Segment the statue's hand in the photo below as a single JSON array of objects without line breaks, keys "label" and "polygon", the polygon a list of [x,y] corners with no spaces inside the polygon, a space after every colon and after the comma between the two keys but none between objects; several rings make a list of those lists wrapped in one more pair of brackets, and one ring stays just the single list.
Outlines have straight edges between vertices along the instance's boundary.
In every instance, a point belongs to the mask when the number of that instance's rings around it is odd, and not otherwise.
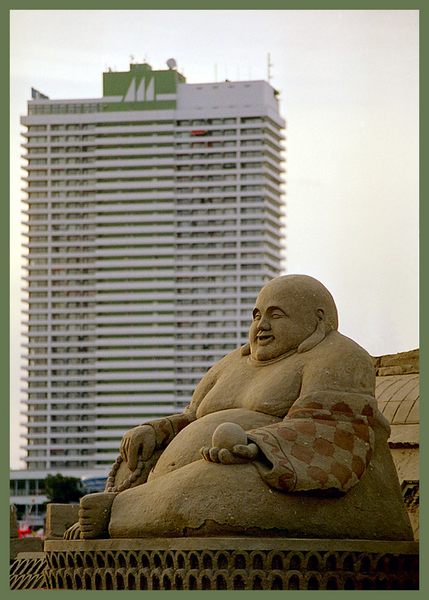
[{"label": "statue's hand", "polygon": [[258,453],[258,448],[256,444],[252,443],[248,443],[247,433],[238,423],[226,422],[219,425],[214,431],[212,436],[211,447],[204,447],[199,450],[205,460],[225,464],[242,464],[254,460]]},{"label": "statue's hand", "polygon": [[257,457],[259,449],[257,445],[253,443],[247,444],[239,444],[235,445],[231,448],[205,447],[201,448],[200,452],[204,459],[210,462],[214,462],[224,464],[244,464],[253,461]]},{"label": "statue's hand", "polygon": [[149,425],[142,425],[131,429],[124,434],[120,448],[120,453],[123,459],[127,464],[130,470],[133,471],[136,469],[138,461],[138,457],[141,456],[142,460],[147,461],[152,456],[156,446],[156,436],[154,428]]}]

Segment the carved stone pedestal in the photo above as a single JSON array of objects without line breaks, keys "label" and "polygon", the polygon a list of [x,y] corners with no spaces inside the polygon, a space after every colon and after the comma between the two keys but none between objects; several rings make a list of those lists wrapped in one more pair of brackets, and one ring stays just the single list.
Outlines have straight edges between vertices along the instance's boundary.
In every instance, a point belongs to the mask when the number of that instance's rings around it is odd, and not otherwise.
[{"label": "carved stone pedestal", "polygon": [[403,542],[360,540],[339,540],[233,537],[227,538],[171,538],[149,539],[118,539],[87,541],[63,541],[51,540],[45,542],[46,563],[45,579],[47,589],[101,590],[319,590],[418,589],[418,544],[414,542]]}]

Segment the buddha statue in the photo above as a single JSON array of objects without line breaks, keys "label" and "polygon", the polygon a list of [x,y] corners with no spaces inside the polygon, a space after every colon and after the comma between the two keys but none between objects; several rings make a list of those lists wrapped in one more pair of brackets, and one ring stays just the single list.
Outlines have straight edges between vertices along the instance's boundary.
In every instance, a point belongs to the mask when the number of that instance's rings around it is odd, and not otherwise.
[{"label": "buddha statue", "polygon": [[390,426],[378,409],[375,397],[375,373],[371,356],[356,343],[338,332],[337,308],[329,291],[317,279],[302,275],[286,275],[271,280],[262,288],[256,300],[249,332],[249,342],[225,356],[208,371],[197,386],[190,403],[183,412],[138,426],[125,433],[120,448],[120,454],[109,476],[105,492],[89,494],[81,499],[79,521],[66,532],[65,539],[77,539],[200,536],[274,536],[310,538],[412,540],[413,536],[388,445]]}]

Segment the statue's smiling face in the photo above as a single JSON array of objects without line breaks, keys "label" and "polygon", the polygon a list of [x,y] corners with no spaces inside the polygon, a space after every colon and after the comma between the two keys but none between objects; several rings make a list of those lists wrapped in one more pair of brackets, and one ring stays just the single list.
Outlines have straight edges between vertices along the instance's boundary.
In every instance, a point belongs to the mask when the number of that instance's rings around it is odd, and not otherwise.
[{"label": "statue's smiling face", "polygon": [[253,314],[253,318],[249,333],[250,348],[252,357],[260,361],[270,360],[281,356],[298,347],[300,343],[313,333],[317,325],[317,316],[315,310],[310,310],[304,298],[298,298],[292,285],[283,282],[267,284],[261,291],[257,299]]}]

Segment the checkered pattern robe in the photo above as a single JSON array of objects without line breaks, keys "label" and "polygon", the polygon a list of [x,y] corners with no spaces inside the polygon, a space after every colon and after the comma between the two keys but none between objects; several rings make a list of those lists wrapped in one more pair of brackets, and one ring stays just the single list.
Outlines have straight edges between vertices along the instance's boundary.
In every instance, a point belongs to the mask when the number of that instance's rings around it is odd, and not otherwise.
[{"label": "checkered pattern robe", "polygon": [[248,439],[256,443],[272,467],[257,463],[261,476],[271,487],[288,492],[335,489],[345,493],[358,482],[370,461],[374,446],[374,433],[373,429],[378,411],[375,398],[370,395],[333,390],[325,390],[313,392],[296,400],[282,421],[262,428],[248,431]]}]

